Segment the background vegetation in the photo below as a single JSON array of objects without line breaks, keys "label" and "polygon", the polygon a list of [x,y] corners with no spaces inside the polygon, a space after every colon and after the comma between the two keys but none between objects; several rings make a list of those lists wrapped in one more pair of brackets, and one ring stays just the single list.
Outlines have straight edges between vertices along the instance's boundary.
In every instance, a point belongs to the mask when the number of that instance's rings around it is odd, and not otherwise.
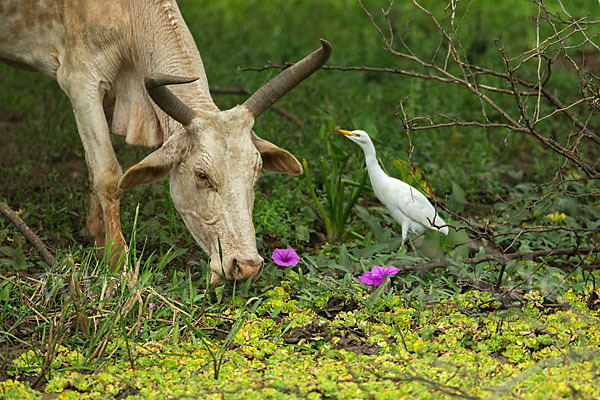
[{"label": "background vegetation", "polygon": [[[517,95],[489,94],[525,131],[510,131],[501,115],[465,86],[389,72],[321,70],[277,103],[303,122],[299,125],[270,110],[257,120],[255,132],[307,161],[318,198],[327,203],[326,183],[343,177],[348,198],[364,166],[359,148],[332,131],[336,127],[368,130],[388,172],[429,184],[436,196],[441,214],[454,228],[447,239],[433,232],[400,249],[400,229],[366,186],[353,209],[340,242],[328,242],[305,178],[263,173],[257,189],[254,217],[259,251],[268,259],[274,248],[293,247],[302,257],[298,266],[283,269],[268,261],[260,281],[252,285],[211,287],[206,284],[207,259],[186,230],[169,197],[167,181],[134,190],[123,195],[121,219],[138,269],[113,278],[90,249],[85,227],[88,187],[85,163],[69,102],[56,83],[37,75],[0,65],[2,88],[0,95],[0,195],[57,254],[62,265],[49,269],[11,223],[0,218],[0,398],[40,397],[42,392],[68,397],[151,397],[160,393],[173,398],[488,398],[595,398],[599,396],[598,266],[600,150],[597,142],[599,49],[593,44],[599,25],[591,22],[600,10],[593,0],[565,4],[566,10],[583,25],[564,41],[544,49],[544,58],[527,53],[553,34],[550,23],[542,26],[536,39],[536,24],[545,13],[538,3],[522,0],[454,2],[423,1],[419,3],[447,25],[456,4],[457,35],[442,39],[431,18],[411,2],[362,1],[333,0],[319,1],[223,1],[207,3],[180,0],[180,7],[201,53],[211,88],[240,86],[252,92],[280,71],[276,67],[254,72],[243,68],[293,62],[316,48],[321,36],[335,46],[329,65],[397,68],[415,74],[444,74],[388,51],[373,23],[381,27],[386,39],[393,28],[395,49],[431,61],[443,65],[449,44],[461,42],[460,52],[473,64],[530,81],[545,80],[546,57],[554,61],[546,89],[563,101],[592,134],[580,139],[581,129],[554,106],[529,96],[520,110]],[[375,265],[400,267],[388,286],[372,293],[355,278]],[[527,131],[526,115],[534,114],[550,116],[535,127],[568,150],[592,169],[586,170]],[[132,148],[114,136],[114,146],[124,169],[143,158],[152,149]],[[546,4],[559,28],[573,27],[559,2]],[[483,74],[472,82],[510,90],[509,80]],[[215,94],[215,102],[223,109],[239,104],[244,96]],[[423,174],[402,170],[394,160],[410,160]],[[447,71],[461,77],[460,66],[449,59]],[[420,130],[429,123],[448,125]],[[518,84],[520,92],[537,90]],[[455,123],[476,120],[480,125]],[[572,249],[557,255],[554,249]]]}]

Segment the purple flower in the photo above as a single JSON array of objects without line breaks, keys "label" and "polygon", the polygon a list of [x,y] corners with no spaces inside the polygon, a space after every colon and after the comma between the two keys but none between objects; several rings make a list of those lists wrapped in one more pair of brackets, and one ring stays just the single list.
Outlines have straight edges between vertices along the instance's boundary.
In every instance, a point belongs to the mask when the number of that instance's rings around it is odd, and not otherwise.
[{"label": "purple flower", "polygon": [[284,266],[293,266],[297,264],[299,260],[299,257],[293,248],[281,249],[278,248],[273,251],[272,259],[277,265]]},{"label": "purple flower", "polygon": [[[370,286],[379,286],[385,282],[388,276],[393,275],[399,272],[398,268],[392,266],[388,267],[383,267],[376,265],[371,271],[367,271],[362,275],[357,278],[363,283]],[[376,288],[372,288],[373,290]]]}]

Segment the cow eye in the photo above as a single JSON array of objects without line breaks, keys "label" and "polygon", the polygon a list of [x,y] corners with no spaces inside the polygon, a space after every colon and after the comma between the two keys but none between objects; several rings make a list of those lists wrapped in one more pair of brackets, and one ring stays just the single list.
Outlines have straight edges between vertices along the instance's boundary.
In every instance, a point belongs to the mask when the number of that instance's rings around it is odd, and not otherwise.
[{"label": "cow eye", "polygon": [[198,182],[199,183],[209,186],[209,187],[212,186],[212,185],[209,178],[208,177],[204,172],[198,171],[196,173],[196,179]]}]

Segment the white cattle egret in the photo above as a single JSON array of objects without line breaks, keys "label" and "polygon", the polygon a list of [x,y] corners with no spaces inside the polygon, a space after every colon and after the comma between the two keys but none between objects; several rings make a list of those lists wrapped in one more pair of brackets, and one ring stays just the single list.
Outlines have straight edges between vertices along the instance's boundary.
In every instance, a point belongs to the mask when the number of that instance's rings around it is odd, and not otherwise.
[{"label": "white cattle egret", "polygon": [[402,246],[409,232],[420,234],[428,229],[435,230],[447,235],[449,230],[444,221],[437,213],[435,209],[425,196],[418,190],[405,182],[387,175],[378,163],[374,146],[369,136],[365,131],[359,130],[350,131],[339,129],[335,130],[360,146],[364,152],[367,169],[373,190],[377,198],[381,201],[391,214],[396,222],[400,223],[402,230]]}]

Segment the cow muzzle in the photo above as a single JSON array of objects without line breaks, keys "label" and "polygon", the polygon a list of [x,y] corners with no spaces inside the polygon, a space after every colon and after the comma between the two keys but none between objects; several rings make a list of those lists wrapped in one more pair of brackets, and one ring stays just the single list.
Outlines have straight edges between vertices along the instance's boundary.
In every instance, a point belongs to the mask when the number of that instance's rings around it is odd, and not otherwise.
[{"label": "cow muzzle", "polygon": [[234,259],[234,271],[233,275],[235,280],[243,282],[249,279],[256,281],[260,275],[262,270],[263,264],[262,260],[257,263],[253,261],[246,261],[244,262]]},{"label": "cow muzzle", "polygon": [[[224,270],[226,278],[230,280],[234,280],[239,282],[243,282],[249,279],[256,281],[259,277],[263,267],[263,258],[259,256],[255,259],[250,259],[234,258],[224,263]],[[216,270],[211,267],[211,284],[217,284],[221,282],[223,278],[223,274]]]}]

